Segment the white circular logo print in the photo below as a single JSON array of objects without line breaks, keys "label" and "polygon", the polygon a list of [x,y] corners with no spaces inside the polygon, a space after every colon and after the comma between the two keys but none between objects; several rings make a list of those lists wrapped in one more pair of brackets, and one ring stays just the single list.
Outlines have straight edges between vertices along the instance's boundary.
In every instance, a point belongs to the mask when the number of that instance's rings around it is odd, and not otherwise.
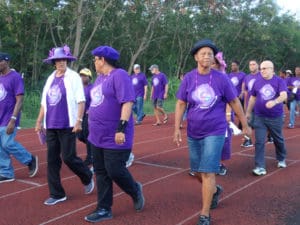
[{"label": "white circular logo print", "polygon": [[252,78],[254,79],[252,79],[249,81],[247,87],[248,85],[248,90],[251,91],[255,82],[256,79]]},{"label": "white circular logo print", "polygon": [[198,107],[202,109],[206,109],[212,107],[216,101],[217,100],[217,96],[216,96],[214,91],[210,85],[208,84],[203,84],[195,88],[192,94],[192,99],[198,103]]},{"label": "white circular logo print", "polygon": [[297,80],[293,81],[292,85],[293,83],[293,86],[297,86],[296,87],[300,86],[300,80]]},{"label": "white circular logo print", "polygon": [[62,95],[61,91],[59,87],[60,86],[56,84],[54,85],[49,89],[48,94],[48,98],[49,104],[50,106],[54,106],[58,104],[60,102]]},{"label": "white circular logo print", "polygon": [[153,81],[153,85],[156,86],[159,84],[159,79],[158,78],[154,78]]},{"label": "white circular logo print", "polygon": [[274,88],[269,84],[267,84],[263,86],[260,90],[261,91],[259,91],[263,99],[264,100],[268,100],[273,99],[273,98],[275,95],[276,94]]},{"label": "white circular logo print", "polygon": [[100,84],[98,85],[93,87],[90,92],[91,96],[91,102],[90,107],[96,107],[100,105],[103,101],[104,100],[104,96],[102,90],[102,84]]},{"label": "white circular logo print", "polygon": [[234,86],[237,86],[239,83],[239,81],[237,77],[233,77],[232,76],[231,81]]},{"label": "white circular logo print", "polygon": [[138,83],[138,79],[136,77],[132,79],[132,83],[133,85],[137,85]]},{"label": "white circular logo print", "polygon": [[0,101],[4,100],[7,95],[7,92],[3,84],[1,82],[0,87]]}]

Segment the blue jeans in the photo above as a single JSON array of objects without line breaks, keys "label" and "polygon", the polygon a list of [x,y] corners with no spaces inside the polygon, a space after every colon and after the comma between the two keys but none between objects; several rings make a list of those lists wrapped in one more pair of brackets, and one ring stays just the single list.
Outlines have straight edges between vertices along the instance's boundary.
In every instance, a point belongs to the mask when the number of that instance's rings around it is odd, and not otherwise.
[{"label": "blue jeans", "polygon": [[283,120],[282,116],[274,118],[260,117],[255,115],[254,120],[253,126],[255,130],[255,140],[256,138],[255,147],[255,166],[258,167],[266,168],[265,161],[265,142],[268,130],[271,136],[272,137],[273,137],[276,153],[276,160],[281,161],[285,160],[286,156],[286,150],[285,143],[282,130],[283,126]]},{"label": "blue jeans", "polygon": [[289,124],[293,125],[294,127],[295,121],[295,117],[296,105],[300,106],[300,100],[294,100],[290,102],[290,117]]},{"label": "blue jeans", "polygon": [[133,105],[133,109],[132,107],[133,112],[137,115],[137,122],[141,122],[143,120],[144,114],[143,108],[144,104],[144,100],[143,97],[139,96],[140,97],[137,97]]},{"label": "blue jeans", "polygon": [[225,137],[225,135],[219,135],[217,136],[208,136],[204,138],[201,139],[197,139],[189,137],[188,138],[189,153],[190,161],[190,165],[191,171],[197,172],[208,173],[218,173],[220,168],[219,165],[220,165],[221,155],[224,143]]},{"label": "blue jeans", "polygon": [[25,165],[28,165],[32,160],[32,155],[19,143],[15,141],[16,131],[17,133],[17,128],[15,128],[12,134],[8,135],[7,136],[6,131],[7,127],[0,127],[0,175],[9,178],[14,178],[14,171],[11,160],[10,155],[14,156],[19,162]]}]

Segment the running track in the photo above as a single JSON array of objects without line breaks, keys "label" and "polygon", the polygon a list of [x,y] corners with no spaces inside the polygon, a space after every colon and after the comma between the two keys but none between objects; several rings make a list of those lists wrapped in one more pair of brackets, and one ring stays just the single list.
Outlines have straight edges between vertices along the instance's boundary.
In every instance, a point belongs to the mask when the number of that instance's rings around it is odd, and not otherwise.
[{"label": "running track", "polygon": [[[116,225],[195,225],[198,218],[198,212],[201,206],[201,185],[193,178],[188,175],[189,165],[185,131],[183,128],[184,140],[182,146],[178,147],[172,142],[173,126],[173,115],[171,115],[168,124],[157,127],[150,126],[155,120],[149,116],[145,118],[144,124],[136,127],[135,136],[134,152],[136,159],[130,170],[135,178],[143,184],[146,201],[144,210],[138,214],[133,208],[132,200],[115,185],[114,189],[113,220],[106,221],[98,224]],[[287,161],[288,167],[284,169],[277,169],[274,155],[274,144],[267,144],[266,156],[268,174],[262,177],[256,177],[251,174],[253,167],[253,148],[244,149],[240,147],[241,137],[233,137],[233,152],[232,159],[226,163],[229,170],[227,176],[217,176],[217,182],[225,188],[220,201],[219,207],[211,212],[213,225],[300,225],[300,219],[300,125],[294,129],[290,130],[284,127],[284,131],[288,153]],[[83,195],[83,187],[79,180],[65,165],[61,172],[62,181],[67,194],[68,200],[54,206],[46,206],[42,203],[48,196],[48,191],[46,175],[46,147],[40,145],[33,129],[23,129],[18,132],[17,139],[34,154],[39,155],[39,171],[36,177],[28,179],[28,168],[13,160],[17,179],[13,182],[0,184],[0,225],[80,225],[91,224],[84,221],[84,216],[95,209],[96,201],[96,194],[95,190],[91,195]],[[78,155],[85,158],[85,147],[78,142]]]}]

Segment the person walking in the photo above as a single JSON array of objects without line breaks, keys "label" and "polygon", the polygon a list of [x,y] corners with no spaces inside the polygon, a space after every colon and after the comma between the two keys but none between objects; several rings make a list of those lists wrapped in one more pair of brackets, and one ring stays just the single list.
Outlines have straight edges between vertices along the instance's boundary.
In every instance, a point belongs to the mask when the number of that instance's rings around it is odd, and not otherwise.
[{"label": "person walking", "polygon": [[[267,60],[262,62],[260,65],[260,70],[261,74],[253,85],[247,109],[246,116],[250,121],[253,115],[253,126],[255,130],[255,167],[252,171],[254,175],[261,176],[267,173],[265,161],[265,141],[268,130],[273,138],[276,151],[277,166],[280,168],[285,168],[286,164],[285,160],[286,156],[286,148],[282,130],[283,126],[283,103],[287,97],[287,88],[285,83],[279,76],[275,76],[273,63]],[[253,109],[254,113],[252,114]]]},{"label": "person walking", "polygon": [[17,132],[17,128],[20,121],[20,112],[23,104],[24,94],[24,83],[20,74],[10,68],[11,57],[8,53],[0,52],[0,183],[15,181],[14,167],[13,169],[11,157],[12,156],[20,162],[28,167],[29,171],[29,177],[34,177],[38,171],[38,157],[33,155],[18,142],[15,139]]},{"label": "person walking", "polygon": [[43,125],[46,130],[47,154],[47,175],[50,197],[44,201],[44,205],[54,205],[67,199],[66,194],[61,182],[60,172],[62,161],[67,165],[69,169],[79,177],[84,186],[84,194],[90,194],[94,188],[93,174],[89,169],[77,155],[76,150],[76,133],[82,130],[82,126],[85,102],[84,92],[82,82],[78,73],[68,68],[67,63],[77,59],[71,53],[70,49],[66,44],[65,46],[53,48],[49,51],[48,59],[42,60],[46,63],[54,65],[56,69],[49,76],[43,89],[40,110],[36,123],[35,129],[37,132],[41,130]]},{"label": "person walking", "polygon": [[93,86],[91,82],[92,78],[92,74],[91,70],[87,68],[84,68],[80,70],[79,74],[82,80],[82,81],[84,88],[84,93],[86,101],[85,102],[85,107],[83,116],[82,120],[82,130],[77,133],[77,137],[79,141],[83,142],[86,146],[87,153],[86,157],[84,161],[84,164],[88,166],[93,164],[92,163],[91,144],[89,143],[88,138],[89,131],[88,128],[88,111],[91,100],[90,95],[90,91],[92,87]]},{"label": "person walking", "polygon": [[160,117],[160,115],[163,115],[163,124],[167,123],[168,119],[168,116],[163,107],[163,101],[167,99],[168,93],[168,82],[167,78],[165,74],[159,71],[159,69],[158,65],[154,64],[152,65],[151,65],[149,69],[153,75],[151,84],[152,84],[151,90],[151,94],[150,94],[152,101],[153,104],[156,121],[153,125],[154,126],[158,126],[162,124]]},{"label": "person walking", "polygon": [[91,222],[99,222],[105,220],[112,219],[113,189],[113,181],[127,194],[131,197],[133,201],[134,208],[138,213],[143,209],[145,202],[142,189],[142,184],[135,181],[128,169],[126,167],[126,162],[132,149],[134,132],[134,123],[132,113],[132,106],[135,99],[133,87],[129,76],[127,72],[118,66],[118,62],[120,55],[118,51],[110,46],[100,46],[91,51],[94,58],[95,68],[98,75],[91,92],[91,102],[89,110],[89,135],[88,139],[92,145],[93,164],[97,187],[97,204],[96,209],[85,217],[85,220]]},{"label": "person walking", "polygon": [[[296,107],[297,105],[300,109],[300,66],[296,66],[295,69],[295,76],[292,76],[288,78],[287,84],[289,92],[290,98],[289,104],[290,114],[288,128],[292,129],[295,127],[295,123]],[[291,97],[292,95],[292,99]]]},{"label": "person walking", "polygon": [[175,110],[175,119],[174,142],[179,146],[182,141],[180,126],[181,119],[186,107],[188,106],[187,117],[187,132],[190,162],[190,168],[195,174],[199,182],[202,183],[202,207],[200,211],[200,216],[198,221],[198,225],[209,225],[211,220],[210,213],[210,209],[216,208],[218,204],[218,200],[223,190],[221,186],[216,184],[216,178],[215,174],[219,172],[219,165],[221,158],[221,154],[224,143],[227,124],[225,113],[226,104],[228,103],[241,121],[243,128],[243,132],[250,136],[251,130],[248,126],[247,121],[235,89],[227,76],[218,71],[211,68],[214,57],[218,51],[216,46],[211,40],[205,39],[197,42],[191,50],[191,54],[197,63],[197,67],[185,75],[176,95],[177,99]]},{"label": "person walking", "polygon": [[132,109],[133,111],[136,115],[136,120],[135,125],[140,125],[145,116],[144,109],[144,102],[147,98],[147,90],[148,82],[146,77],[144,73],[141,72],[140,66],[139,64],[135,64],[133,67],[134,72],[131,76],[132,83],[134,88],[135,96],[135,101]]}]

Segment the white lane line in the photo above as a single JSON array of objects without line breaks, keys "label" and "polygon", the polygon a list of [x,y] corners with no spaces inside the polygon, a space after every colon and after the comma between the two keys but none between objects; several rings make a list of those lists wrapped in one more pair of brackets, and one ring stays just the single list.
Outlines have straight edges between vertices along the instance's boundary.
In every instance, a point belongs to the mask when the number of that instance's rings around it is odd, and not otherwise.
[{"label": "white lane line", "polygon": [[[57,217],[55,217],[47,221],[40,223],[40,225],[43,225],[48,224],[52,222],[56,221],[65,217],[73,214],[90,207],[93,206],[94,206],[98,203],[96,202],[92,202],[94,203],[89,204],[75,210],[70,211],[67,213],[61,215]],[[151,181],[149,181],[143,184],[143,186],[149,185],[160,181],[172,176],[174,176],[185,171],[189,170],[190,169],[186,169],[184,170],[178,171],[168,175],[155,179]],[[126,193],[122,192],[118,192],[120,193],[117,193],[113,196],[114,198],[122,195]]]},{"label": "white lane line", "polygon": [[44,186],[42,184],[30,181],[21,179],[16,179],[16,181],[27,184],[32,185],[38,187]]},{"label": "white lane line", "polygon": [[145,165],[155,167],[170,169],[178,170],[182,170],[183,168],[168,166],[160,164],[150,163],[144,162],[137,160],[133,162],[135,163]]},{"label": "white lane line", "polygon": [[[234,191],[228,194],[224,197],[219,200],[219,202],[221,202],[237,194],[254,185],[257,183],[258,183],[282,171],[284,169],[278,169],[261,177],[257,178],[258,179],[254,181],[249,183]],[[199,216],[199,210],[194,214],[188,217],[182,221],[176,224],[177,225],[182,225],[192,219]],[[297,162],[293,162],[289,165],[292,165],[296,163]]]}]

